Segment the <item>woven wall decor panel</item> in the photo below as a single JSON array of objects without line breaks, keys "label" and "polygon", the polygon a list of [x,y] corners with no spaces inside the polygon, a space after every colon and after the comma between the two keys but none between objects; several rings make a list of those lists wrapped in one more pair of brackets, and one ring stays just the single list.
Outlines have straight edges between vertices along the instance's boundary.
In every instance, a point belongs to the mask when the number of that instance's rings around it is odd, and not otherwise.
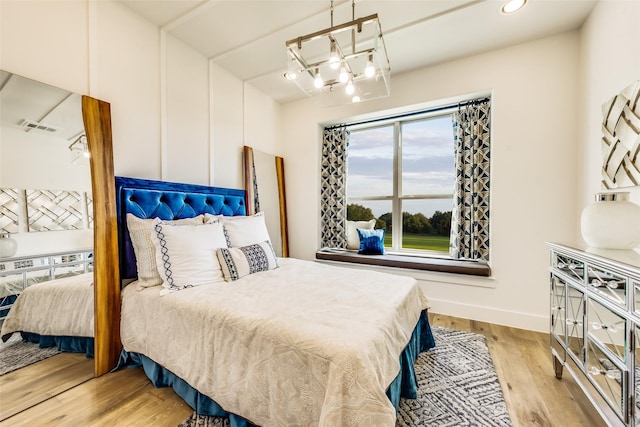
[{"label": "woven wall decor panel", "polygon": [[87,216],[86,199],[83,193],[75,191],[53,190],[27,190],[26,194],[29,231],[81,230],[86,228],[85,219]]},{"label": "woven wall decor panel", "polygon": [[0,191],[0,233],[18,233],[19,209],[19,190],[15,189],[3,188]]},{"label": "woven wall decor panel", "polygon": [[603,117],[602,132],[603,136],[601,142],[603,159],[602,174],[602,187],[607,189],[640,185],[640,81],[637,81],[603,104],[602,109]]}]

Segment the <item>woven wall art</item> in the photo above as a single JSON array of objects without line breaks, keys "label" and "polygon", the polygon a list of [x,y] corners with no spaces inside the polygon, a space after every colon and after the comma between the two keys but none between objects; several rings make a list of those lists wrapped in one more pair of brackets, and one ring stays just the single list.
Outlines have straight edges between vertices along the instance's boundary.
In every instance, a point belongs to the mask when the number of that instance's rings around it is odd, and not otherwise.
[{"label": "woven wall art", "polygon": [[640,185],[640,80],[634,83],[603,104],[602,109],[603,116],[602,133],[602,153],[603,157],[602,176],[602,187],[608,189]]}]

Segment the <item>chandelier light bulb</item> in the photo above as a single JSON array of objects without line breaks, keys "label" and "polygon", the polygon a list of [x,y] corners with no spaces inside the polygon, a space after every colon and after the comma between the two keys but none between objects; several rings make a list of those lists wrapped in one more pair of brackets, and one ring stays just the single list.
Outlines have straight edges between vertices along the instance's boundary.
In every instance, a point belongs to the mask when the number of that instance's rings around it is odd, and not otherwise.
[{"label": "chandelier light bulb", "polygon": [[343,66],[342,65],[339,76],[339,81],[342,83],[348,82],[349,76],[345,67]]},{"label": "chandelier light bulb", "polygon": [[298,76],[297,77],[297,72],[293,71],[289,71],[284,73],[285,78],[289,80],[296,80]]},{"label": "chandelier light bulb", "polygon": [[340,60],[339,55],[338,55],[335,41],[331,41],[330,44],[330,48],[329,65],[331,69],[336,69],[338,68],[340,64]]},{"label": "chandelier light bulb", "polygon": [[375,70],[372,59],[372,55],[369,55],[365,70],[365,76],[368,78],[370,78],[374,76],[375,72]]},{"label": "chandelier light bulb", "polygon": [[355,89],[352,81],[350,79],[346,87],[346,92],[348,95],[352,95],[354,93]]},{"label": "chandelier light bulb", "polygon": [[324,84],[323,80],[318,69],[316,69],[314,81],[314,86],[317,88],[321,88]]}]

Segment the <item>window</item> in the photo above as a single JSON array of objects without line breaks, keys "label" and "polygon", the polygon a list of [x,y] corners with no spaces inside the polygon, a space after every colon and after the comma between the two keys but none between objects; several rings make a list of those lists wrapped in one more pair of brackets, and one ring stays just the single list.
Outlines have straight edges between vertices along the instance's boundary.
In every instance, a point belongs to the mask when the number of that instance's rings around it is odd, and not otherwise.
[{"label": "window", "polygon": [[406,252],[429,251],[448,255],[455,178],[453,122],[451,113],[438,112],[394,121],[347,127],[350,132],[347,153],[346,191],[347,201],[347,220],[377,219],[376,228],[386,228],[385,247],[392,252]]},{"label": "window", "polygon": [[[449,261],[470,270],[468,261],[489,262],[490,167],[490,133],[491,99],[483,98],[421,112],[355,124],[327,127],[323,133],[321,167],[321,249],[316,256],[326,260],[330,252],[332,258],[349,258],[350,262],[382,264],[391,261],[407,264],[436,264]],[[377,218],[377,228],[387,228],[385,245],[391,255],[372,261],[341,251],[347,247],[346,220],[367,220]],[[448,252],[451,260],[442,260]],[[488,275],[490,268],[481,269]],[[407,253],[421,257],[406,257]],[[432,260],[437,253],[439,261]]]}]

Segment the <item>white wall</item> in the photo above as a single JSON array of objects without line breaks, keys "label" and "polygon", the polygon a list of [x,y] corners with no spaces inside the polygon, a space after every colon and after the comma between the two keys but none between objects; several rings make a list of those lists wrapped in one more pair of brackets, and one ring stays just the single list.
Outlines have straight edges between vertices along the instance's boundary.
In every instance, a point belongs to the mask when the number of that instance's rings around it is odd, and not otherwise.
[{"label": "white wall", "polygon": [[[11,2],[1,1],[0,6],[0,68],[39,81],[79,93],[87,93],[89,84],[87,69],[88,54],[87,23],[87,4],[75,2]],[[72,231],[42,232],[36,233],[21,233],[14,236],[18,242],[18,251],[16,256],[90,248],[92,244],[92,229]],[[15,174],[7,181],[10,170],[3,165],[3,184],[13,187],[28,188],[72,189],[72,185],[67,178],[67,173],[52,177],[42,171],[43,163],[49,160],[40,157],[31,161],[24,159],[20,162],[23,179],[19,179]],[[86,185],[82,185],[81,190],[87,190]],[[34,173],[33,168],[39,169]]]},{"label": "white wall", "polygon": [[241,154],[246,134],[251,135],[251,145],[268,152],[277,150],[281,107],[272,100],[222,69],[210,64],[206,58],[120,4],[112,1],[61,1],[0,2],[0,68],[37,80],[109,102],[111,106],[115,170],[117,175],[170,180],[241,188],[243,184]]},{"label": "white wall", "polygon": [[87,4],[83,2],[20,1],[1,1],[0,6],[0,68],[23,76],[78,93],[88,93],[88,74],[87,70],[88,54],[88,41]]},{"label": "white wall", "polygon": [[[599,1],[581,30],[580,47],[580,65],[581,73],[580,86],[581,100],[579,136],[580,136],[580,166],[578,180],[579,198],[578,205],[578,213],[589,203],[593,201],[594,194],[602,189],[600,184],[602,159],[600,142],[602,117],[602,104],[631,84],[640,80],[640,57],[638,46],[640,46],[640,1]],[[640,204],[640,187],[629,188],[633,202]],[[579,229],[579,219],[575,224]]]},{"label": "white wall", "polygon": [[286,174],[292,256],[311,260],[319,246],[319,177],[320,123],[338,122],[384,110],[396,110],[402,106],[433,103],[438,100],[458,97],[465,94],[492,92],[491,248],[492,279],[487,279],[441,274],[409,273],[420,279],[435,312],[537,330],[548,330],[549,303],[546,241],[575,241],[576,196],[575,191],[577,135],[578,57],[578,32],[572,32],[392,77],[391,97],[354,106],[321,109],[308,100],[285,105],[283,111],[284,156],[288,163]]},{"label": "white wall", "polygon": [[273,155],[281,155],[283,149],[283,145],[280,136],[282,132],[280,117],[281,105],[252,86],[247,84],[245,87],[244,97],[245,113],[245,124],[244,128],[245,132],[245,144],[254,148]]},{"label": "white wall", "polygon": [[206,185],[210,183],[210,164],[209,115],[209,77],[208,60],[200,54],[189,48],[180,41],[171,36],[166,36],[166,117],[162,117],[166,127],[166,149],[162,164],[166,167],[162,175],[167,181],[184,182]]},{"label": "white wall", "polygon": [[78,33],[79,38],[89,38],[95,51],[91,54],[96,58],[95,62],[85,64],[85,71],[94,82],[90,95],[110,103],[111,109],[114,161],[114,167],[116,175],[155,179],[161,178],[160,111],[161,88],[160,81],[160,34],[157,28],[127,10],[124,6],[108,1],[92,2],[97,16],[94,27],[89,28],[89,34]]},{"label": "white wall", "polygon": [[[62,0],[57,1],[0,1],[0,68],[26,77],[110,102],[111,110],[115,171],[116,175],[242,188],[243,184],[241,155],[246,135],[251,135],[251,145],[264,151],[277,150],[281,106],[253,88],[246,89],[243,82],[221,69],[209,64],[209,60],[117,2],[85,0]],[[60,247],[69,243],[62,234],[54,233]]]},{"label": "white wall", "polygon": [[242,149],[244,138],[244,108],[243,104],[244,94],[244,86],[242,82],[220,67],[212,64],[211,69],[212,93],[211,97],[212,111],[212,126],[214,149],[214,176],[216,185],[227,187],[243,185],[242,166]]}]

